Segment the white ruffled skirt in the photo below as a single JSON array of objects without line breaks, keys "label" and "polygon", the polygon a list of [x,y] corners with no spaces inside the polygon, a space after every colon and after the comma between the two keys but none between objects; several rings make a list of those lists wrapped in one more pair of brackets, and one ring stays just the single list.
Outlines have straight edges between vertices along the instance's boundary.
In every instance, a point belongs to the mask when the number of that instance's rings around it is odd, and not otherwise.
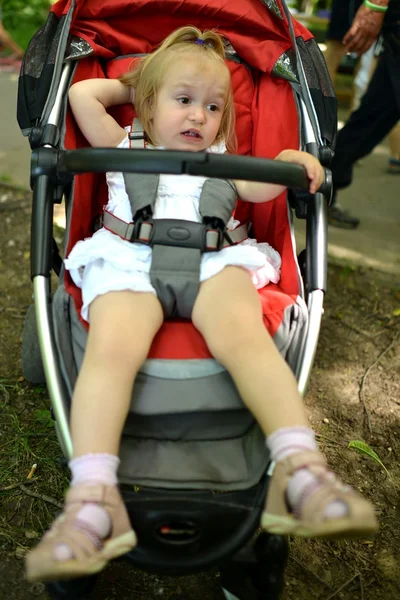
[{"label": "white ruffled skirt", "polygon": [[[89,306],[97,296],[113,291],[131,290],[137,292],[148,292],[157,294],[150,280],[151,255],[152,251],[149,246],[129,242],[102,228],[90,238],[77,242],[64,262],[75,284],[82,289],[83,304],[81,314],[84,320],[89,321]],[[268,243],[258,243],[253,239],[247,239],[241,243],[215,252],[204,253],[201,260],[200,281],[205,281],[220,272],[227,266],[240,266],[251,272],[254,285],[259,289],[271,282],[278,283],[280,276],[281,256]],[[235,228],[239,222],[231,220],[230,229]]]}]

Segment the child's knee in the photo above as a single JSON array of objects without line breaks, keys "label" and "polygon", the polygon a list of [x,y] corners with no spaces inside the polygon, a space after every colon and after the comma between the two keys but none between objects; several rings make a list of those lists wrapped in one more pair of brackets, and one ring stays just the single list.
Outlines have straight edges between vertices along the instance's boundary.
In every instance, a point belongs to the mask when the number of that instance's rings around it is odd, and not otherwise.
[{"label": "child's knee", "polygon": [[146,339],[142,336],[135,336],[135,333],[129,327],[129,333],[120,329],[116,330],[111,328],[103,327],[102,335],[96,334],[96,340],[92,340],[90,345],[88,345],[87,351],[92,360],[98,365],[105,365],[109,368],[118,371],[129,369],[138,368],[146,359],[152,339]]},{"label": "child's knee", "polygon": [[255,319],[254,315],[247,315],[247,320],[245,315],[237,315],[237,319],[229,315],[221,325],[213,330],[206,340],[212,355],[222,364],[226,364],[239,358],[245,353],[250,354],[254,352],[260,352],[269,345],[273,343],[268,333],[265,329],[262,320]]}]

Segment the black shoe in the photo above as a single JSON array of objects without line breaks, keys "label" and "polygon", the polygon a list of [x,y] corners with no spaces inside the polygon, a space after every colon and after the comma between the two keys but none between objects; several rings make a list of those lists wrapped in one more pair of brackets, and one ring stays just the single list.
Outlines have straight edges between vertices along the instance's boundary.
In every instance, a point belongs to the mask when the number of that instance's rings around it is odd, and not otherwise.
[{"label": "black shoe", "polygon": [[387,172],[391,174],[400,174],[400,159],[393,158],[390,158],[388,162]]},{"label": "black shoe", "polygon": [[360,223],[360,219],[351,216],[338,205],[328,207],[328,224],[339,228],[346,229],[356,229]]}]

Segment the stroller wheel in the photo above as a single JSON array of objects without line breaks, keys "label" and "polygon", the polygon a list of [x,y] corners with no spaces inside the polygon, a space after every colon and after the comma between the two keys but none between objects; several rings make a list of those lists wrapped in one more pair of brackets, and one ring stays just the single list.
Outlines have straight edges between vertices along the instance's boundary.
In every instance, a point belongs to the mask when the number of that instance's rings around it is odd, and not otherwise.
[{"label": "stroller wheel", "polygon": [[50,600],[88,600],[92,591],[93,591],[97,580],[97,575],[93,575],[87,577],[61,581],[51,582],[46,585],[46,590]]},{"label": "stroller wheel", "polygon": [[252,554],[247,557],[235,557],[220,567],[221,585],[226,600],[279,600],[284,584],[284,572],[286,565],[288,553],[288,546],[287,539],[282,536],[261,533],[256,540]]},{"label": "stroller wheel", "polygon": [[46,383],[42,360],[40,351],[39,342],[36,324],[35,308],[33,304],[29,306],[25,319],[22,343],[22,365],[24,378],[31,383],[38,384]]}]

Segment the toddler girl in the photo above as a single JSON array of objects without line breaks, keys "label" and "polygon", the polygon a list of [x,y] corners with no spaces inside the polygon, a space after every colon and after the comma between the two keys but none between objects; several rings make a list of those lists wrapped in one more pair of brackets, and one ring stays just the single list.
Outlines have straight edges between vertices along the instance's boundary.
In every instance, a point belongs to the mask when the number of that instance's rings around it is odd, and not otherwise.
[{"label": "toddler girl", "polygon": [[[133,549],[136,539],[117,486],[117,474],[120,437],[129,408],[134,380],[164,319],[162,307],[150,279],[151,247],[125,240],[102,228],[90,238],[76,244],[65,263],[77,285],[82,288],[83,304],[82,315],[90,324],[86,351],[72,399],[71,432],[73,442],[72,481],[66,496],[64,511],[37,547],[27,556],[27,575],[30,580],[55,580],[97,572],[111,559]],[[293,373],[277,350],[263,323],[261,305],[252,277],[261,272],[265,283],[279,278],[279,262],[273,251],[253,244],[245,243],[203,254],[200,273],[200,286],[191,315],[193,324],[202,334],[213,356],[229,371],[245,403],[264,431],[272,459],[276,462],[261,525],[267,531],[305,536],[366,535],[378,529],[371,505],[348,487],[341,484],[329,470],[316,445],[314,433],[310,430]],[[78,125],[92,146],[128,147],[127,133],[106,111],[107,107],[132,101],[145,130],[148,147],[195,152],[223,152],[234,147],[234,113],[230,74],[224,62],[224,44],[215,32],[202,32],[193,27],[184,27],[170,35],[156,51],[141,61],[136,69],[119,80],[88,80],[72,85],[69,94],[70,104]],[[199,177],[160,175],[153,218],[176,218],[200,222],[199,197],[206,178]],[[134,220],[121,173],[108,173],[109,201],[106,210],[128,223]],[[284,190],[284,186],[235,180],[226,184],[236,189],[239,198],[252,202],[264,202],[274,199]],[[323,181],[323,171],[318,161],[308,153],[285,149],[276,159],[303,165],[310,181],[310,192],[314,194]]]}]

